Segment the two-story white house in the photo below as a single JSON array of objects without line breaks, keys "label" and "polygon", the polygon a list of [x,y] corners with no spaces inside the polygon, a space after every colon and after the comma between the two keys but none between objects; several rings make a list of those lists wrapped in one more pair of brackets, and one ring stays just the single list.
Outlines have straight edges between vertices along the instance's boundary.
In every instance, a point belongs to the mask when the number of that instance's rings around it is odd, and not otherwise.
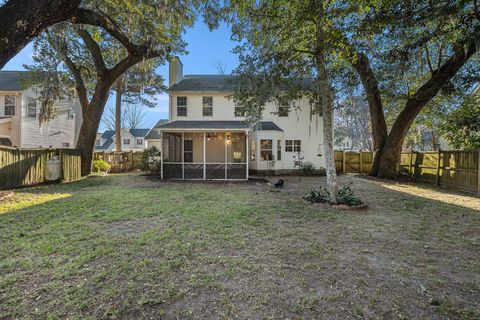
[{"label": "two-story white house", "polygon": [[157,142],[161,136],[162,159],[162,177],[168,179],[238,180],[248,179],[249,172],[256,173],[264,173],[268,171],[274,174],[288,173],[298,168],[299,161],[314,163],[317,168],[324,167],[322,124],[321,117],[311,112],[311,105],[306,97],[297,102],[298,108],[291,108],[274,103],[268,104],[265,108],[262,120],[252,127],[245,122],[245,114],[243,108],[227,97],[234,91],[232,76],[224,75],[183,75],[183,64],[175,58],[170,65],[169,74],[169,122],[159,123],[155,128]]},{"label": "two-story white house", "polygon": [[27,74],[22,71],[0,71],[0,145],[28,148],[50,147],[63,148],[73,148],[77,140],[82,120],[81,106],[78,99],[72,97],[60,101],[56,101],[54,105],[56,109],[56,116],[51,120],[40,125],[39,120],[39,114],[41,106],[38,91],[34,88],[22,89],[22,78]]},{"label": "two-story white house", "polygon": [[[146,145],[145,137],[150,130],[148,129],[132,129],[122,128],[120,136],[121,136],[121,147],[122,151],[128,151],[139,152],[144,150]],[[107,130],[102,133],[97,133],[97,137],[95,145],[95,152],[111,152],[116,150],[115,143],[115,130]]]}]

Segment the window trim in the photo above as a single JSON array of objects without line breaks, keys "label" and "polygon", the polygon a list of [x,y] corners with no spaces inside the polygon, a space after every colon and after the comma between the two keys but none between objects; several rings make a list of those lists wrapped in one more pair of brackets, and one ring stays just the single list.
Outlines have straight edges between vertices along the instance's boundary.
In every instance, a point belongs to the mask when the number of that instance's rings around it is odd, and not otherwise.
[{"label": "window trim", "polygon": [[[234,111],[234,116],[237,117],[245,117],[246,115],[246,114],[244,106],[237,104],[235,104]],[[240,107],[242,111],[241,112],[237,112],[237,108],[238,110]]]},{"label": "window trim", "polygon": [[[14,95],[5,95],[4,98],[4,116],[15,116],[16,112],[16,96]],[[9,104],[7,105],[6,101],[7,97],[12,97],[13,99],[13,104]],[[13,107],[13,113],[7,113],[7,107]]]},{"label": "window trim", "polygon": [[[36,99],[28,97],[27,98],[27,117],[30,118],[37,118],[37,112]],[[35,105],[34,107],[29,105],[32,101]],[[33,115],[29,112],[32,110],[34,111],[34,113]]]},{"label": "window trim", "polygon": [[285,140],[285,152],[301,152],[301,144],[302,140],[295,140],[291,139],[289,140]]},{"label": "window trim", "polygon": [[[213,96],[203,96],[202,99],[202,116],[205,117],[212,117],[213,115]],[[211,101],[208,101],[209,100]]]},{"label": "window trim", "polygon": [[[261,139],[260,142],[260,160],[263,161],[274,161],[273,152],[273,139]],[[262,155],[262,151],[265,152],[265,151],[268,152],[269,150],[271,157],[271,159],[264,159],[264,157]],[[264,148],[264,143],[261,142],[263,141],[270,141],[270,148]]]},{"label": "window trim", "polygon": [[277,108],[277,113],[278,117],[289,117],[289,106],[287,105],[279,105]]},{"label": "window trim", "polygon": [[176,102],[177,112],[177,117],[187,117],[188,115],[188,108],[187,110],[188,102],[188,97],[186,96],[177,96]]},{"label": "window trim", "polygon": [[[143,139],[141,138],[136,138],[136,145],[143,145]],[[139,142],[140,140],[140,144]]]}]

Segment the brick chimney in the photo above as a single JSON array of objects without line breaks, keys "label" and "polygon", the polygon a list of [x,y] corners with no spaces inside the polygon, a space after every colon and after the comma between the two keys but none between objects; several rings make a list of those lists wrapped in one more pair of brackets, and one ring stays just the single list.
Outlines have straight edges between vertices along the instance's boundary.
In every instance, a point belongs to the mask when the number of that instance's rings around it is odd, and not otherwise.
[{"label": "brick chimney", "polygon": [[169,67],[169,87],[170,87],[175,84],[182,80],[183,76],[183,65],[179,58],[178,57],[174,57],[170,60]]}]

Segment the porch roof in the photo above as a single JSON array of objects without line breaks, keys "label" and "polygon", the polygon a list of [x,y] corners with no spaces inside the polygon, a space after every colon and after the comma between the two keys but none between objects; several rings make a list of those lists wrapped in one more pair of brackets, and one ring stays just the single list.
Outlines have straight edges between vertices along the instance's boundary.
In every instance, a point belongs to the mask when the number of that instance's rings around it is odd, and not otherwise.
[{"label": "porch roof", "polygon": [[[167,129],[182,130],[211,130],[209,129],[218,130],[247,130],[250,128],[249,124],[244,121],[226,121],[204,120],[193,121],[183,120],[179,120],[171,122],[162,124],[156,127],[163,131]],[[284,131],[274,123],[270,121],[262,121],[257,124],[257,130],[261,130]]]}]

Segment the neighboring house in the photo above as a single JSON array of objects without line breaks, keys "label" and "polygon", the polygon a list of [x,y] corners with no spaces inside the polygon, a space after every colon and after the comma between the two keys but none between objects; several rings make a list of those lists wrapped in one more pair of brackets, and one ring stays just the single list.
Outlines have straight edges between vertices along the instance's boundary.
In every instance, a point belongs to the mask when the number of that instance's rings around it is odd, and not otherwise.
[{"label": "neighboring house", "polygon": [[[122,144],[121,147],[122,151],[143,151],[146,145],[145,138],[150,129],[133,129],[121,128],[121,140]],[[111,152],[116,150],[115,145],[115,130],[107,130],[103,133],[97,133],[97,138],[95,144],[95,151]]]},{"label": "neighboring house", "polygon": [[28,148],[50,147],[67,148],[72,148],[75,146],[82,121],[81,107],[77,98],[70,98],[55,102],[55,106],[57,111],[55,118],[41,125],[39,123],[39,114],[41,106],[38,91],[34,88],[23,89],[21,83],[23,78],[27,73],[23,71],[0,71],[0,145]]},{"label": "neighboring house", "polygon": [[[299,161],[314,163],[317,168],[324,167],[322,124],[321,117],[311,114],[311,105],[306,97],[301,99],[295,109],[273,103],[266,105],[262,121],[252,127],[245,122],[245,113],[242,107],[227,97],[234,91],[232,76],[218,75],[193,75],[183,76],[183,67],[179,59],[174,59],[170,65],[169,82],[169,122],[155,125],[153,137],[155,141],[162,140],[162,178],[183,179],[248,179],[248,172],[277,174],[288,173],[298,168]],[[307,79],[301,82],[306,86],[311,85],[311,81]]]}]

